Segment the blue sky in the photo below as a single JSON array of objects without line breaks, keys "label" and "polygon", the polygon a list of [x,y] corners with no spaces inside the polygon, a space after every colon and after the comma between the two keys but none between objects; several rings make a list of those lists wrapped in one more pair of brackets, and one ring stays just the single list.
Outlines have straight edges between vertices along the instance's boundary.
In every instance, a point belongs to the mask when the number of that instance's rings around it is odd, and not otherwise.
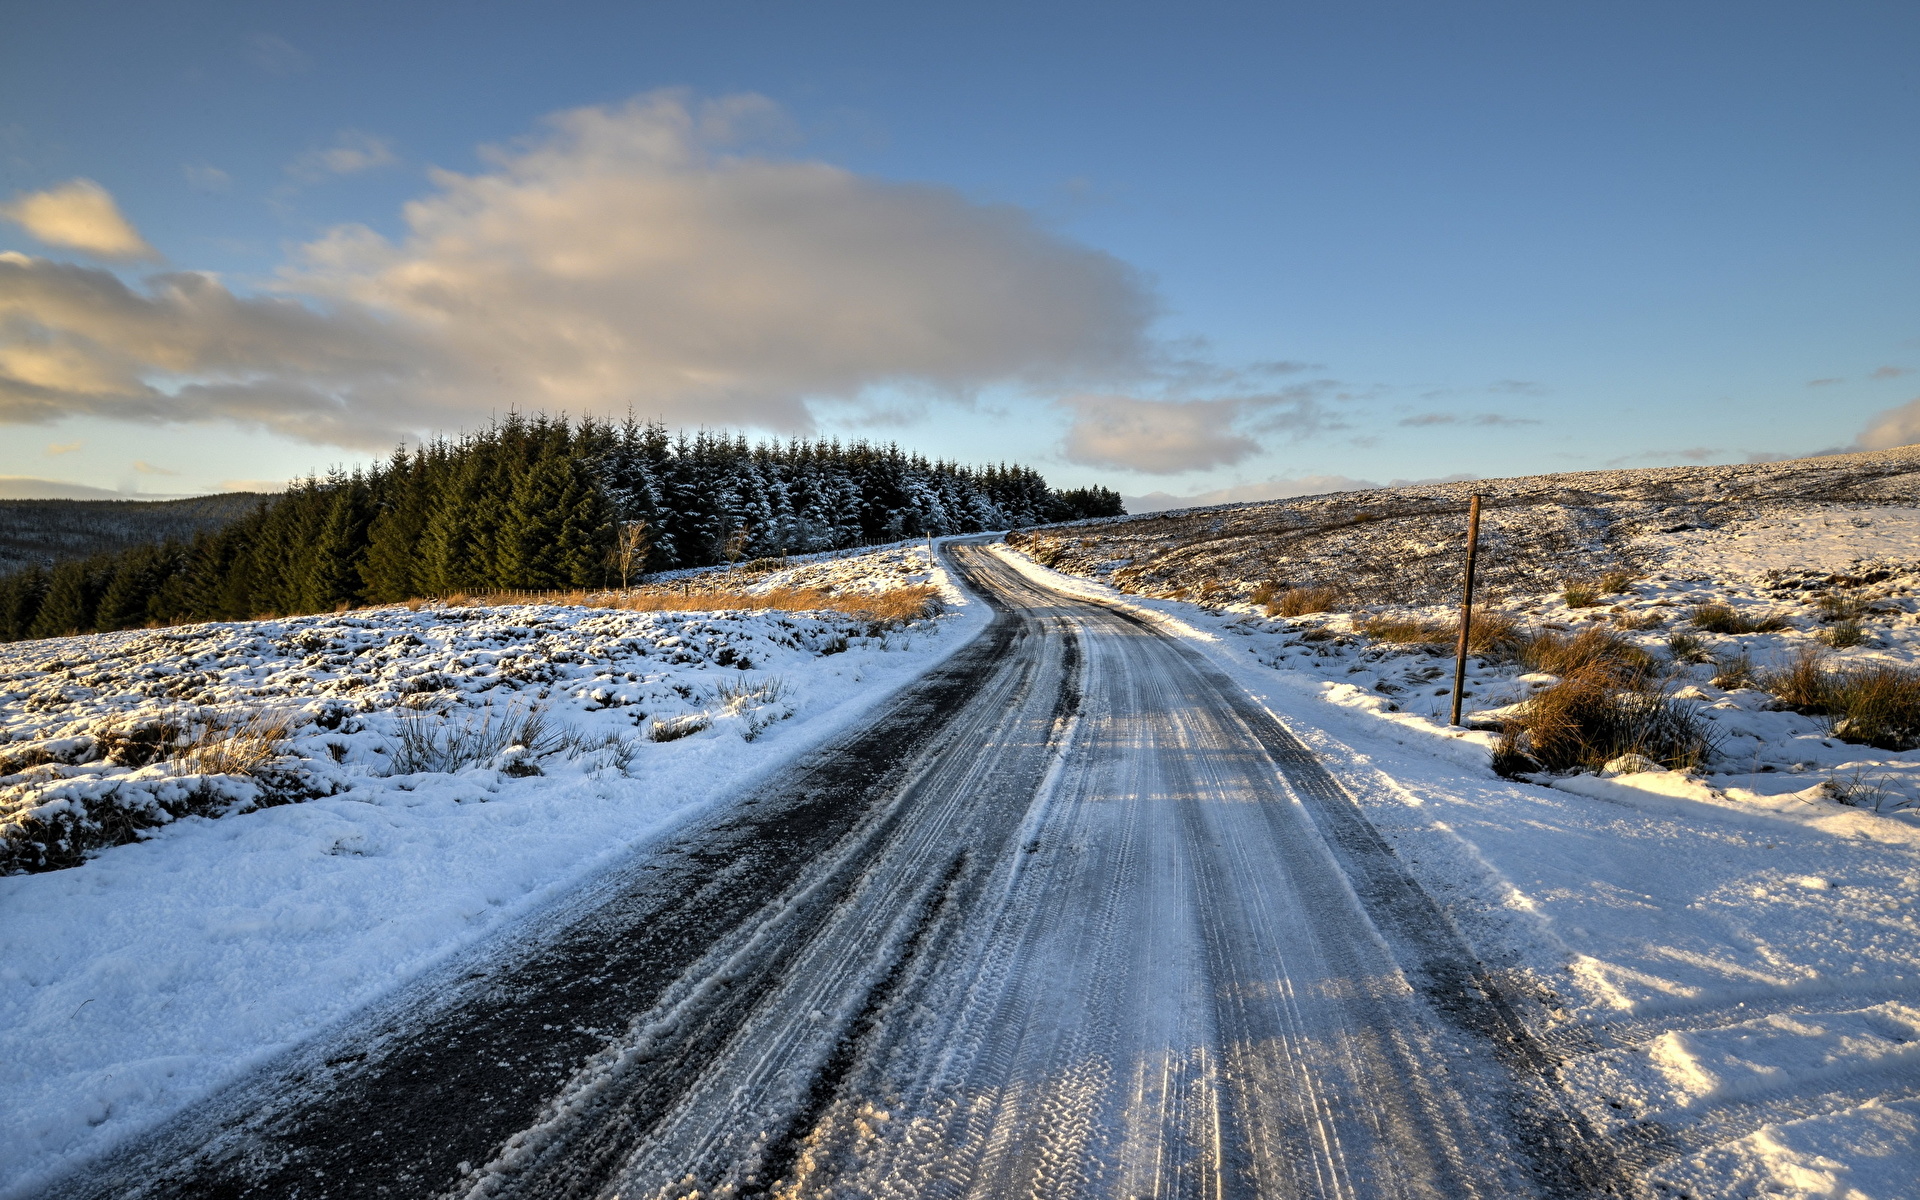
[{"label": "blue sky", "polygon": [[0,284],[0,474],[153,494],[192,492],[363,460],[405,433],[476,425],[511,405],[890,439],[940,456],[1031,461],[1058,484],[1106,483],[1131,496],[1250,498],[1369,481],[1727,460],[1920,441],[1920,7],[1909,4],[815,4],[742,3],[14,5],[0,52]]}]

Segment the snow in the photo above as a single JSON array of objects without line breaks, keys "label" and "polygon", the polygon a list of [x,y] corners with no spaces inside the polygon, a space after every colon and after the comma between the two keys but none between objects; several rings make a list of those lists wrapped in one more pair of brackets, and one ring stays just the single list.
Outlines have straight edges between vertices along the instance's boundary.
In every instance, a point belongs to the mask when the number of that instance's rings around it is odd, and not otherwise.
[{"label": "snow", "polygon": [[1868,1103],[1836,1113],[1765,1125],[1746,1137],[1691,1157],[1661,1173],[1669,1193],[1750,1197],[1830,1197],[1834,1200],[1894,1200],[1915,1195],[1914,1145],[1920,1141],[1920,1102]]},{"label": "snow", "polygon": [[1806,511],[1733,521],[1722,528],[1694,529],[1639,538],[1653,563],[1668,570],[1712,576],[1761,577],[1767,570],[1844,572],[1865,560],[1911,558],[1920,543],[1920,508],[1887,506],[1817,505]]},{"label": "snow", "polygon": [[[1697,1146],[1654,1161],[1647,1178],[1663,1195],[1875,1198],[1920,1196],[1920,830],[1912,810],[1848,806],[1833,798],[1862,776],[1895,801],[1915,795],[1920,752],[1890,753],[1837,741],[1812,718],[1763,709],[1770,696],[1696,683],[1697,702],[1727,727],[1735,758],[1703,777],[1668,771],[1504,781],[1488,765],[1493,733],[1449,728],[1436,688],[1450,682],[1451,656],[1378,652],[1352,633],[1349,613],[1269,621],[1248,603],[1204,605],[1126,593],[1003,550],[1025,573],[1056,588],[1126,608],[1202,649],[1319,754],[1528,1010],[1538,1034],[1568,1055],[1562,1081],[1577,1106],[1603,1131],[1643,1122],[1691,1132]],[[1688,577],[1638,581],[1636,608],[1711,596],[1739,608],[1790,611],[1790,630],[1741,637],[1757,662],[1784,661],[1818,626],[1759,577],[1710,576],[1697,560]],[[1870,661],[1920,662],[1910,604],[1904,595],[1874,622],[1875,644],[1842,653]],[[1475,702],[1517,700],[1546,679],[1487,669],[1470,675]],[[1571,624],[1582,617],[1546,594],[1516,598],[1539,618]],[[1429,687],[1386,695],[1377,683],[1444,667]],[[1740,534],[1751,562],[1775,562],[1761,525]],[[1920,530],[1899,556],[1920,561]],[[1804,523],[1782,535],[1804,542]]]},{"label": "snow", "polygon": [[[189,726],[266,710],[287,716],[293,727],[280,764],[320,796],[281,805],[257,781],[221,777],[230,799],[212,815],[174,818],[73,868],[0,880],[0,1196],[27,1196],[52,1175],[135,1134],[571,888],[846,727],[983,629],[989,615],[929,563],[923,546],[808,566],[811,586],[940,586],[947,611],[907,628],[884,630],[834,612],[643,613],[550,606],[390,609],[21,643],[0,648],[0,755],[54,758],[0,780],[0,819],[69,813],[110,792],[128,806],[196,783],[167,762],[122,767],[97,758],[101,730],[169,719]],[[458,770],[394,773],[406,729],[440,740],[519,721],[538,708],[569,744],[541,757],[510,747]],[[673,741],[648,740],[653,727],[703,717],[708,727]]]}]

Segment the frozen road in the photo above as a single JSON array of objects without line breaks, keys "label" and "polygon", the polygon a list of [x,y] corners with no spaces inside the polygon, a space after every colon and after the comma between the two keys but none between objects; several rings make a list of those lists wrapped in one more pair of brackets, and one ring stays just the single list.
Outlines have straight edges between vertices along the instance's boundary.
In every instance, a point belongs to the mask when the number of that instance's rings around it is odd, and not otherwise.
[{"label": "frozen road", "polygon": [[955,546],[949,559],[1000,614],[988,633],[890,706],[874,728],[814,754],[703,828],[613,874],[507,946],[473,955],[73,1182],[66,1195],[625,1197],[725,1196],[1445,1197],[1608,1194],[1620,1188],[1612,1161],[1554,1104],[1537,1050],[1505,1000],[1344,792],[1290,735],[1194,649],[1120,611],[1046,590],[983,546]]}]

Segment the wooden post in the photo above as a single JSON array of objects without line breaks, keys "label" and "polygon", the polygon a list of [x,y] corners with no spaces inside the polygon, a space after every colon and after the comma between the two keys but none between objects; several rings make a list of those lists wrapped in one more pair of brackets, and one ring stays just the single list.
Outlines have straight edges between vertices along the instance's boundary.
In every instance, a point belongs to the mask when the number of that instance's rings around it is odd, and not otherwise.
[{"label": "wooden post", "polygon": [[1463,597],[1461,605],[1452,696],[1450,725],[1461,726],[1462,703],[1470,633],[1470,625],[1482,495],[1474,494],[1470,498],[1469,527],[1464,576]]}]

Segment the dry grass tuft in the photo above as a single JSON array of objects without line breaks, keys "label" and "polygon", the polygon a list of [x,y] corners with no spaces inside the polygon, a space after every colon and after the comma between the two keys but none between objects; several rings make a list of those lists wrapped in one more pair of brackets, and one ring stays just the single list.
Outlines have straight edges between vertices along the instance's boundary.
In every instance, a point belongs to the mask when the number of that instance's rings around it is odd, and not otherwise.
[{"label": "dry grass tuft", "polygon": [[1779,614],[1770,614],[1757,618],[1744,617],[1729,606],[1718,604],[1702,604],[1694,607],[1688,617],[1692,625],[1707,632],[1732,635],[1779,631],[1788,627],[1788,622]]},{"label": "dry grass tuft", "polygon": [[1530,770],[1597,770],[1619,756],[1638,753],[1673,770],[1693,770],[1704,764],[1717,743],[1713,729],[1692,706],[1677,702],[1643,675],[1623,682],[1615,664],[1596,658],[1564,675],[1561,681],[1533,695],[1507,723],[1494,753],[1494,768],[1507,776]]},{"label": "dry grass tuft", "polygon": [[1601,604],[1601,588],[1593,583],[1568,583],[1563,590],[1563,600],[1568,608],[1577,608],[1594,607]]},{"label": "dry grass tuft", "polygon": [[1603,594],[1613,595],[1629,593],[1634,576],[1630,572],[1623,570],[1612,570],[1602,575],[1598,584],[1599,589]]},{"label": "dry grass tuft", "polygon": [[174,749],[169,757],[170,764],[182,774],[255,776],[279,758],[292,727],[292,714],[281,710],[261,710],[235,721],[212,719],[190,740]]},{"label": "dry grass tuft", "polygon": [[[1458,621],[1446,622],[1407,617],[1375,616],[1359,622],[1355,629],[1375,641],[1452,648],[1458,645]],[[1516,619],[1505,613],[1491,610],[1475,610],[1469,628],[1469,654],[1487,657],[1516,655],[1532,636],[1525,633]]]},{"label": "dry grass tuft", "polygon": [[1845,648],[1860,645],[1869,640],[1869,633],[1858,620],[1846,619],[1832,625],[1820,634],[1821,640],[1828,646],[1834,648]]},{"label": "dry grass tuft", "polygon": [[1726,655],[1715,659],[1716,671],[1710,682],[1715,686],[1728,691],[1759,687],[1759,677],[1748,654],[1743,650],[1739,655]]},{"label": "dry grass tuft", "polygon": [[1691,634],[1676,631],[1667,638],[1666,646],[1668,655],[1675,663],[1704,663],[1712,661],[1712,656],[1700,638]]},{"label": "dry grass tuft", "polygon": [[1570,638],[1549,630],[1527,637],[1517,649],[1518,660],[1530,670],[1566,677],[1583,674],[1607,680],[1614,686],[1631,686],[1651,675],[1656,665],[1652,655],[1603,628],[1591,626]]},{"label": "dry grass tuft", "polygon": [[675,741],[710,728],[712,718],[702,712],[663,720],[656,720],[648,729],[648,739],[657,743]]},{"label": "dry grass tuft", "polygon": [[1255,602],[1264,604],[1268,617],[1294,617],[1316,613],[1334,611],[1340,598],[1338,589],[1329,585],[1304,585],[1282,589],[1276,594],[1270,590],[1264,599],[1256,592]]},{"label": "dry grass tuft", "polygon": [[1781,671],[1761,673],[1755,682],[1774,694],[1783,705],[1804,713],[1832,717],[1832,733],[1841,740],[1901,752],[1920,747],[1920,669],[1884,664],[1835,670],[1827,667],[1819,650],[1809,648]]},{"label": "dry grass tuft", "polygon": [[1870,612],[1870,603],[1865,598],[1844,591],[1828,591],[1818,596],[1814,603],[1820,620],[1824,622],[1856,621]]},{"label": "dry grass tuft", "polygon": [[1451,645],[1457,640],[1457,634],[1448,626],[1440,622],[1409,617],[1385,616],[1373,616],[1356,623],[1355,630],[1375,641],[1400,644]]}]

